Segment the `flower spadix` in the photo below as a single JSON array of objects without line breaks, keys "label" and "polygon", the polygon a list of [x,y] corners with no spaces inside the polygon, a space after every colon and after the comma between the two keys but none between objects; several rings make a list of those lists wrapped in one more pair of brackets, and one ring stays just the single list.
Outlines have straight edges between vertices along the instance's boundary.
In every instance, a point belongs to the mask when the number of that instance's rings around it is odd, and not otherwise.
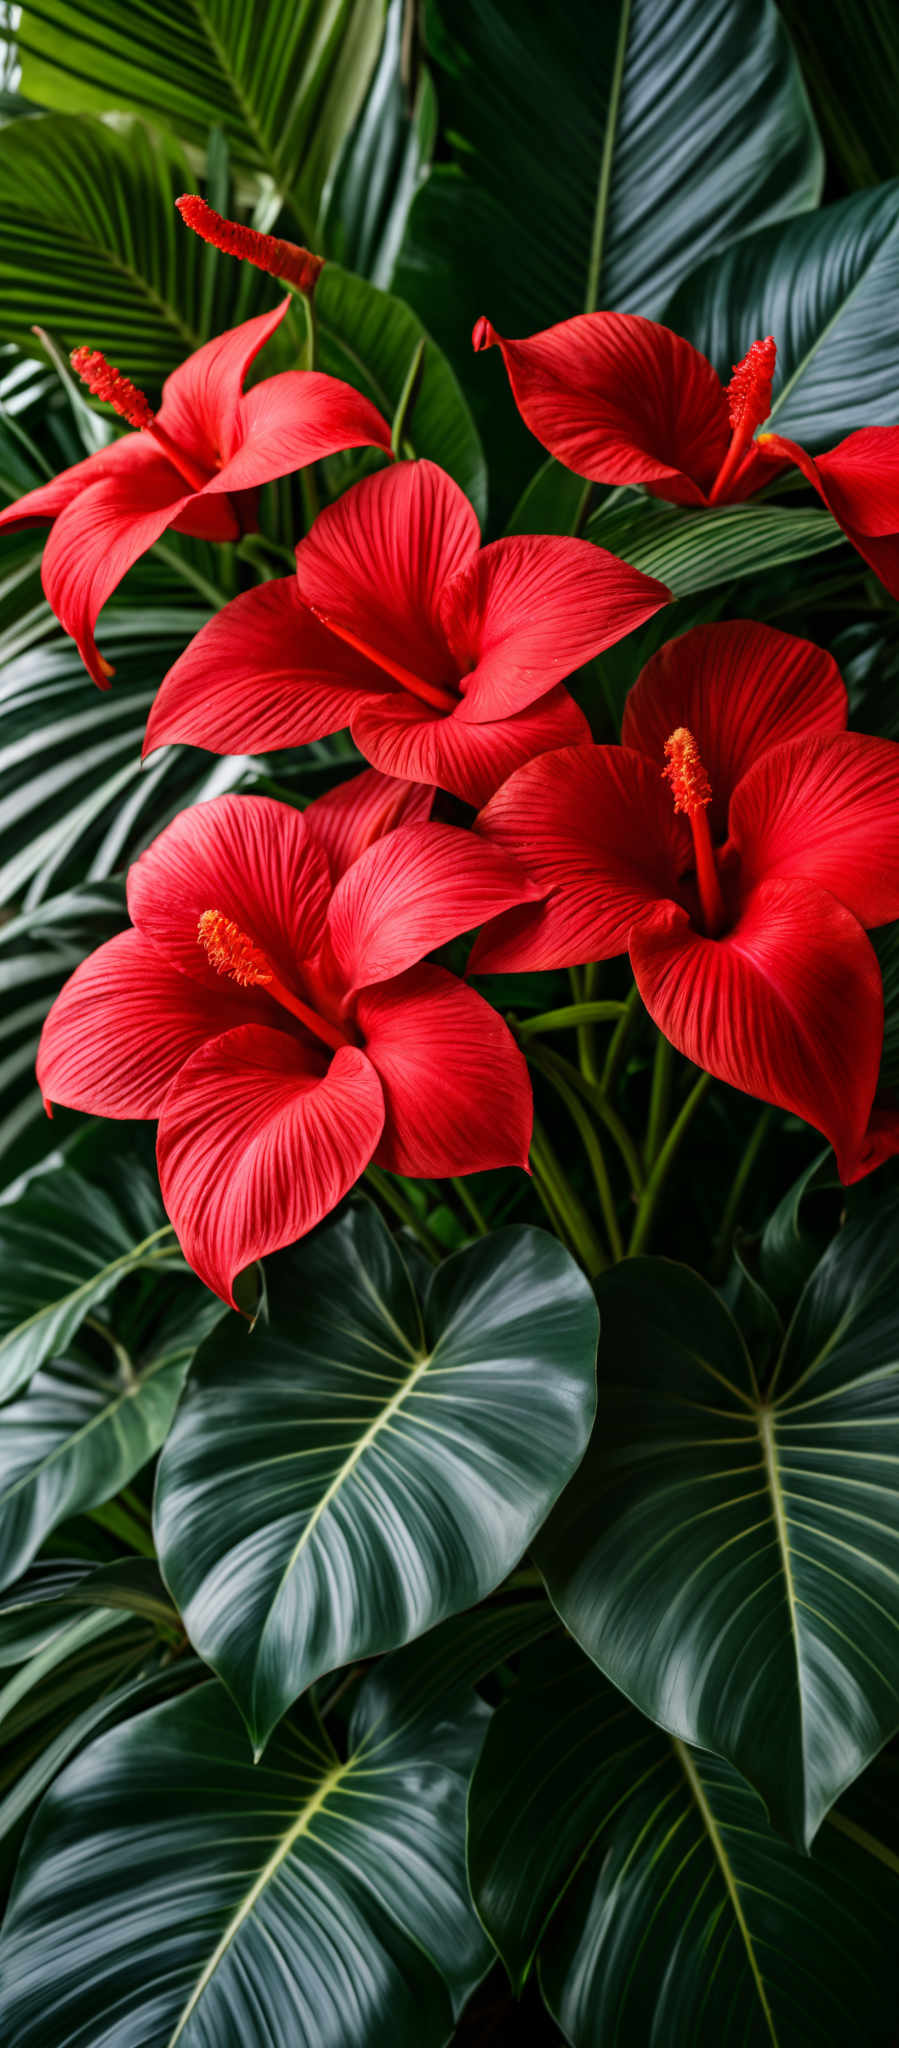
[{"label": "flower spadix", "polygon": [[871,1169],[899,1137],[867,1138],[882,1048],[883,1000],[879,966],[864,929],[899,917],[899,744],[846,731],[846,695],[834,662],[822,649],[764,626],[738,621],[695,628],[661,650],[644,669],[627,702],[620,746],[567,748],[533,761],[515,773],[480,813],[476,829],[526,866],[543,891],[541,903],[518,906],[480,933],[470,963],[476,971],[503,972],[565,967],[628,952],[643,1001],[659,1028],[687,1057],[728,1083],[801,1115],[832,1141],[844,1181]]},{"label": "flower spadix", "polygon": [[302,1236],[341,1199],[372,1159],[392,1171],[429,1177],[527,1163],[532,1104],[524,1062],[505,1024],[481,997],[424,955],[534,892],[534,885],[509,856],[462,829],[426,822],[434,790],[369,771],[300,812],[266,798],[224,796],[181,813],[132,867],[127,888],[132,927],[102,946],[75,971],[50,1011],[41,1040],[37,1073],[46,1100],[114,1117],[159,1118],[158,1159],[163,1198],[187,1258],[214,1292],[231,1301],[236,1275],[256,1258]]}]

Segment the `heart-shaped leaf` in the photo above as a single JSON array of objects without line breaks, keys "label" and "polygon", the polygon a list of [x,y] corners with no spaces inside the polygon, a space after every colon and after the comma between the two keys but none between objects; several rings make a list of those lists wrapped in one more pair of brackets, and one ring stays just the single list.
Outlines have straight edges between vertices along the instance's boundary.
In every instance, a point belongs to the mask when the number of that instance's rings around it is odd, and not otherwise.
[{"label": "heart-shaped leaf", "polygon": [[894,1479],[899,1440],[899,1209],[895,1203],[841,1229],[808,1282],[770,1380],[762,1392],[736,1326],[718,1296],[689,1269],[659,1260],[631,1260],[603,1278],[599,1290],[603,1332],[602,1403],[590,1451],[535,1548],[554,1603],[583,1648],[634,1703],[672,1733],[730,1759],[764,1797],[774,1824],[808,1847],[828,1810],[899,1723],[899,1642],[893,1594],[899,1569],[899,1500]]},{"label": "heart-shaped leaf", "polygon": [[757,337],[773,334],[779,348],[770,427],[814,450],[829,448],[846,434],[865,426],[894,424],[899,416],[899,364],[893,339],[894,309],[899,280],[899,178],[888,184],[856,193],[830,206],[744,238],[688,279],[665,311],[665,322],[697,343],[725,377]]},{"label": "heart-shaped leaf", "polygon": [[469,1867],[477,1909],[517,1983],[538,1949],[543,1992],[573,2048],[651,2048],[662,2042],[701,2048],[840,2048],[847,2041],[887,2042],[895,2013],[892,1927],[899,1904],[896,1788],[883,1779],[873,1833],[858,1826],[851,1808],[831,1815],[809,1860],[771,1831],[758,1798],[730,1766],[661,1733],[638,1714],[564,1638],[557,1636],[522,1660],[518,1685],[494,1717],[472,1783],[469,1806]]},{"label": "heart-shaped leaf", "polygon": [[505,1229],[452,1257],[433,1275],[420,1309],[401,1257],[379,1213],[365,1204],[267,1265],[271,1320],[251,1333],[236,1315],[221,1323],[196,1358],[179,1413],[160,1460],[154,1519],[162,1568],[195,1646],[226,1682],[260,1747],[287,1706],[321,1673],[403,1643],[488,1594],[514,1566],[583,1453],[595,1402],[596,1309],[588,1283],[562,1246],[538,1229]]}]

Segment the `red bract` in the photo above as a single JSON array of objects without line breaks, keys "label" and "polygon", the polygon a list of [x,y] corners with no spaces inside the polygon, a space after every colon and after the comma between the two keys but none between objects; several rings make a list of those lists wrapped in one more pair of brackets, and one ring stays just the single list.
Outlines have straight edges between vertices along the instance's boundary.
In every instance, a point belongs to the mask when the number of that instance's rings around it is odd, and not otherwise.
[{"label": "red bract", "polygon": [[627,703],[621,746],[564,749],[521,768],[492,799],[476,822],[482,835],[530,868],[545,900],[513,910],[479,936],[471,967],[488,972],[564,967],[628,951],[642,999],[660,1029],[687,1057],[728,1083],[799,1114],[829,1137],[844,1181],[859,1177],[899,1143],[899,1135],[881,1119],[868,1131],[882,1045],[883,997],[877,959],[863,929],[899,917],[899,745],[845,731],[846,695],[831,657],[807,643],[747,621],[698,627],[664,648],[645,668]]},{"label": "red bract", "polygon": [[517,407],[529,428],[552,455],[580,475],[603,483],[644,486],[650,494],[684,505],[701,506],[747,499],[789,462],[795,464],[818,492],[844,532],[893,595],[899,595],[899,427],[871,427],[852,434],[831,451],[814,458],[794,442],[774,434],[755,434],[769,414],[775,358],[774,337],[755,341],[725,388],[708,359],[680,335],[640,316],[603,312],[577,316],[523,340],[505,340],[483,319],[477,322],[472,339],[477,350],[500,345]]},{"label": "red bract", "polygon": [[560,680],[642,622],[671,598],[667,588],[583,540],[523,535],[481,546],[477,518],[465,494],[442,469],[420,460],[365,478],[321,514],[297,550],[297,577],[274,581],[236,599],[200,632],[163,682],[148,723],[145,751],[178,740],[223,753],[296,746],[348,726],[360,751],[385,773],[435,784],[473,803],[481,803],[515,767],[545,749],[589,738],[588,724]]},{"label": "red bract", "polygon": [[67,982],[44,1024],[37,1074],[46,1100],[114,1117],[159,1118],[158,1159],[164,1202],[189,1261],[214,1292],[232,1301],[234,1277],[254,1259],[302,1236],[340,1200],[371,1160],[397,1173],[438,1177],[527,1162],[532,1102],[524,1062],[506,1026],[485,1001],[441,967],[421,963],[427,951],[533,893],[533,886],[507,855],[457,828],[422,822],[433,792],[368,773],[301,813],[267,798],[225,796],[183,812],[129,872],[128,899],[133,926],[92,953]]},{"label": "red bract", "polygon": [[366,444],[389,450],[390,429],[369,401],[340,380],[314,372],[286,371],[243,393],[243,382],[252,361],[280,323],[291,302],[287,296],[277,308],[209,341],[167,378],[157,415],[141,392],[97,353],[77,349],[72,361],[90,387],[136,429],[0,512],[0,528],[53,520],[43,557],[43,589],[62,626],[71,634],[93,679],[104,688],[113,671],[96,648],[93,631],[101,608],[131,566],[168,528],[207,540],[232,541],[254,524],[255,491],[259,486],[340,449]]}]

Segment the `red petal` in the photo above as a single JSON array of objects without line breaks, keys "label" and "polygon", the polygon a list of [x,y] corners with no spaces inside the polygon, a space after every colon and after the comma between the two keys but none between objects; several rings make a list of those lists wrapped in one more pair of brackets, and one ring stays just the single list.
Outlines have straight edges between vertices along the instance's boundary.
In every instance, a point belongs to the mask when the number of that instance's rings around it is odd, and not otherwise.
[{"label": "red petal", "polygon": [[842,1174],[845,1184],[850,1185],[864,1177],[899,1152],[899,1110],[886,1108],[882,1109],[874,1108],[857,1153],[845,1163]]},{"label": "red petal", "polygon": [[90,675],[103,688],[112,672],[98,652],[94,639],[94,628],[102,606],[135,561],[151,547],[189,501],[182,480],[162,456],[151,456],[133,473],[101,479],[84,490],[57,517],[45,545],[41,578],[46,597],[65,631],[73,637]]},{"label": "red petal", "polygon": [[765,437],[767,450],[795,463],[810,484],[816,489],[844,532],[892,595],[899,598],[899,427],[861,429],[832,450],[815,459],[798,444],[780,436]]},{"label": "red petal", "polygon": [[385,986],[366,990],[359,998],[356,1017],[365,1036],[366,1051],[378,1073],[386,1104],[385,1128],[375,1159],[386,1170],[422,1177],[464,1174],[502,1166],[526,1166],[533,1120],[531,1091],[525,1062],[505,1023],[480,996],[442,969],[429,965],[414,967]]},{"label": "red petal", "polygon": [[329,1063],[283,1032],[253,1025],[226,1033],[200,1049],[184,1067],[167,1096],[159,1126],[158,1161],[163,1200],[188,1261],[214,1293],[233,1303],[233,1281],[252,1261],[299,1239],[327,1214],[353,1185],[371,1158],[384,1122],[383,1098],[375,1069],[357,1047],[341,1048]]},{"label": "red petal", "polygon": [[526,710],[494,722],[467,725],[456,713],[447,715],[432,711],[405,692],[370,697],[351,713],[351,735],[362,753],[386,773],[429,781],[474,805],[482,804],[515,769],[538,754],[573,743],[589,742],[591,735],[587,719],[566,690],[558,685]]},{"label": "red petal", "polygon": [[374,769],[367,769],[313,801],[304,812],[307,829],[326,855],[332,880],[336,882],[343,873],[369,846],[401,823],[422,822],[429,818],[436,792],[433,785],[407,781],[385,775]]},{"label": "red petal", "polygon": [[899,743],[853,732],[824,736],[807,736],[766,752],[734,791],[730,814],[731,837],[739,848],[745,886],[771,875],[802,880],[829,891],[866,927],[899,919]]},{"label": "red petal", "polygon": [[159,459],[148,437],[131,432],[61,472],[49,482],[25,494],[0,512],[0,529],[10,529],[55,518],[90,485],[104,478],[138,470],[145,464]]},{"label": "red petal", "polygon": [[181,812],[141,856],[128,875],[128,905],[133,922],[181,972],[212,987],[220,981],[197,937],[198,920],[206,909],[219,910],[260,947],[288,986],[296,986],[298,966],[315,955],[322,939],[330,886],[326,858],[307,830],[301,811],[263,796],[224,795]]},{"label": "red petal", "polygon": [[662,647],[645,666],[627,699],[622,725],[622,744],[638,749],[663,769],[665,740],[679,727],[687,727],[695,737],[714,794],[710,817],[714,834],[725,837],[729,796],[743,774],[767,748],[805,732],[838,732],[846,728],[847,694],[833,657],[812,643],[750,620],[736,620],[698,626]]},{"label": "red petal", "polygon": [[430,823],[403,825],[368,848],[337,884],[327,918],[335,958],[348,990],[392,978],[420,961],[426,953],[536,892],[520,866],[499,849],[456,827]]},{"label": "red petal", "polygon": [[241,399],[233,425],[231,455],[207,487],[207,493],[243,490],[289,474],[313,461],[356,446],[390,447],[390,427],[369,400],[340,379],[317,372],[289,371],[274,376],[256,386]]},{"label": "red petal", "polygon": [[573,538],[525,535],[498,540],[482,550],[444,591],[440,609],[444,627],[463,674],[463,699],[457,716],[464,722],[495,720],[527,708],[549,688],[642,623],[672,598],[666,587],[589,542]]},{"label": "red petal", "polygon": [[52,1006],[43,1028],[37,1062],[37,1079],[46,1101],[117,1118],[156,1118],[172,1080],[197,1047],[233,1025],[265,1017],[267,1006],[254,990],[244,990],[220,980],[216,988],[202,988],[170,966],[142,934],[129,929],[99,947],[71,974]]},{"label": "red petal", "polygon": [[213,338],[187,358],[165,381],[158,418],[162,428],[211,472],[239,445],[238,415],[245,376],[256,356],[283,319],[292,300],[288,294],[275,308]]},{"label": "red petal", "polygon": [[201,629],[163,680],[150,714],[143,749],[145,755],[163,744],[183,741],[221,754],[262,751],[301,744],[345,728],[354,707],[384,685],[384,676],[318,623],[299,599],[294,576],[270,581],[234,599]]},{"label": "red petal", "polygon": [[478,935],[469,964],[473,972],[499,972],[562,967],[609,957],[625,951],[633,924],[653,914],[660,899],[684,900],[677,878],[692,862],[691,841],[684,820],[676,815],[662,775],[640,755],[623,747],[589,746],[547,754],[518,771],[497,792],[476,820],[476,830],[525,865],[546,900],[512,912]]},{"label": "red petal", "polygon": [[666,328],[640,316],[601,312],[574,317],[524,340],[507,340],[490,334],[501,346],[515,401],[524,421],[544,447],[568,468],[589,479],[616,484],[647,484],[669,499],[686,504],[703,504],[731,441],[724,388],[708,360],[689,343]]},{"label": "red petal", "polygon": [[660,1030],[691,1060],[731,1086],[797,1114],[823,1133],[834,1147],[841,1175],[849,1172],[866,1130],[878,1074],[882,1037],[883,1003],[880,973],[873,949],[855,918],[832,897],[805,884],[777,879],[763,882],[748,897],[736,926],[721,939],[707,939],[691,928],[684,913],[673,908],[633,933],[629,952],[643,1001]]},{"label": "red petal", "polygon": [[435,685],[455,682],[454,667],[440,623],[440,596],[446,582],[463,567],[479,545],[479,527],[471,504],[452,479],[430,461],[404,462],[361,481],[323,511],[297,550],[297,576],[302,599],[407,670]]}]

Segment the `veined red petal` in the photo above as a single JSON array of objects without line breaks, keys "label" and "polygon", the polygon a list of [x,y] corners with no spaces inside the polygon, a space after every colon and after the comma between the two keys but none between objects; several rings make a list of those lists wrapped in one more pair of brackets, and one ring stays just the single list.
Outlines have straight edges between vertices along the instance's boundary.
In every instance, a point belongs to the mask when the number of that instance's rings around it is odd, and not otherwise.
[{"label": "veined red petal", "polygon": [[54,519],[88,487],[109,476],[120,476],[140,470],[146,464],[152,465],[159,459],[158,452],[147,438],[135,433],[126,433],[106,447],[65,469],[48,482],[27,493],[0,511],[0,531]]},{"label": "veined red petal", "polygon": [[116,1118],[157,1118],[170,1083],[191,1054],[204,1042],[236,1024],[267,1020],[272,1006],[259,994],[220,980],[215,988],[202,987],[173,968],[141,933],[128,929],[99,947],[70,976],[51,1007],[43,1028],[37,1060],[37,1079],[46,1101]]},{"label": "veined red petal", "polygon": [[385,677],[321,625],[300,601],[294,576],[272,580],[237,597],[201,629],[164,678],[150,712],[143,749],[145,756],[161,745],[177,742],[203,747],[214,753],[238,754],[299,745],[344,728],[356,707],[382,688]]},{"label": "veined red petal", "polygon": [[833,894],[865,927],[899,919],[899,743],[847,731],[836,735],[805,736],[768,751],[750,770],[735,790],[730,809],[730,836],[739,849],[741,873],[747,887],[771,875],[810,883]]},{"label": "veined red petal", "polygon": [[779,435],[764,436],[764,452],[794,463],[816,490],[851,542],[893,596],[899,597],[899,427],[862,429],[852,434],[831,451],[814,458],[798,444]]},{"label": "veined red petal", "polygon": [[478,935],[470,960],[470,971],[485,973],[554,968],[594,961],[624,952],[634,924],[653,916],[660,900],[686,901],[677,879],[692,862],[691,838],[685,820],[676,814],[661,773],[641,755],[624,747],[588,746],[549,753],[523,767],[500,788],[476,820],[475,831],[522,863],[534,880],[543,899],[499,918]]},{"label": "veined red petal", "polygon": [[440,598],[444,585],[474,554],[480,539],[476,514],[462,491],[445,472],[429,461],[404,462],[361,481],[323,511],[296,551],[299,595],[323,617],[352,632],[376,652],[432,685],[454,683],[453,665],[440,622]]},{"label": "veined red petal", "polygon": [[121,475],[107,476],[80,492],[57,517],[48,536],[43,556],[42,581],[45,595],[65,631],[72,635],[88,671],[101,688],[106,686],[112,672],[95,645],[94,630],[101,608],[137,559],[148,550],[191,500],[180,477],[160,454]]},{"label": "veined red petal", "polygon": [[532,1098],[526,1064],[505,1023],[480,996],[438,966],[424,965],[412,968],[385,985],[363,991],[355,1012],[365,1038],[365,1051],[379,1074],[386,1105],[385,1127],[374,1159],[389,1171],[424,1177],[466,1174],[503,1166],[526,1166],[533,1122]]},{"label": "veined red petal", "polygon": [[311,371],[285,371],[258,384],[239,401],[231,428],[230,454],[206,488],[208,494],[244,490],[287,475],[316,460],[346,449],[365,445],[390,450],[390,427],[370,401],[348,384],[333,376]]},{"label": "veined red petal", "polygon": [[426,821],[429,817],[436,792],[433,785],[403,780],[383,774],[375,769],[366,769],[314,800],[303,812],[307,829],[326,856],[332,880],[336,881],[368,847],[400,824]]},{"label": "veined red petal", "polygon": [[218,335],[195,351],[165,380],[157,420],[166,432],[212,474],[221,462],[226,461],[239,441],[238,416],[244,380],[252,362],[282,321],[292,301],[289,294],[271,310]]},{"label": "veined red petal", "polygon": [[168,1093],[160,1120],[157,1155],[163,1200],[188,1262],[215,1293],[234,1305],[233,1285],[237,1275],[257,1258],[296,1241],[328,1214],[359,1177],[375,1151],[384,1120],[383,1096],[375,1070],[361,1050],[345,1046],[330,1060],[281,1031],[252,1025],[228,1032],[202,1047],[185,1065]]},{"label": "veined red petal", "polygon": [[362,753],[386,773],[428,780],[473,805],[482,804],[517,767],[540,753],[592,738],[588,721],[569,693],[559,685],[527,709],[507,718],[479,724],[465,724],[459,716],[437,713],[405,693],[360,698],[350,714],[351,735]]},{"label": "veined red petal", "polygon": [[643,1001],[660,1030],[688,1058],[731,1086],[795,1113],[820,1130],[834,1147],[841,1176],[851,1170],[866,1130],[878,1076],[883,1026],[882,984],[876,956],[857,919],[829,894],[798,881],[774,879],[761,882],[746,899],[738,923],[723,937],[709,940],[691,927],[685,914],[672,906],[634,931],[630,944],[631,961]]},{"label": "veined red petal", "polygon": [[536,888],[519,865],[500,849],[457,827],[432,823],[403,825],[369,847],[337,883],[328,912],[328,929],[334,956],[348,991],[390,979],[419,962],[425,954],[511,905],[533,897]]},{"label": "veined red petal", "polygon": [[199,919],[207,909],[221,913],[259,948],[288,987],[295,986],[299,965],[317,954],[324,932],[330,882],[326,857],[307,829],[301,811],[262,796],[228,794],[182,811],[133,865],[128,876],[128,906],[134,923],[182,973],[211,987],[220,979],[197,938]]},{"label": "veined red petal", "polygon": [[463,671],[463,697],[457,716],[464,722],[493,721],[521,711],[576,669],[642,623],[672,598],[668,588],[589,542],[575,538],[525,535],[500,539],[483,548],[444,590],[440,609],[444,630]]},{"label": "veined red petal", "polygon": [[599,482],[647,485],[663,497],[686,504],[703,504],[730,443],[729,417],[723,386],[709,361],[687,341],[661,325],[636,315],[601,312],[579,315],[523,340],[509,340],[489,332],[475,346],[500,343],[515,401],[526,424],[550,454],[578,474]]},{"label": "veined red petal", "polygon": [[643,753],[663,770],[666,738],[679,727],[686,727],[695,737],[713,790],[709,818],[714,835],[725,837],[729,797],[741,777],[765,749],[805,732],[838,732],[846,728],[847,702],[845,687],[832,656],[810,642],[753,621],[736,620],[698,626],[666,644],[649,660],[627,698],[622,725],[622,743]]}]

